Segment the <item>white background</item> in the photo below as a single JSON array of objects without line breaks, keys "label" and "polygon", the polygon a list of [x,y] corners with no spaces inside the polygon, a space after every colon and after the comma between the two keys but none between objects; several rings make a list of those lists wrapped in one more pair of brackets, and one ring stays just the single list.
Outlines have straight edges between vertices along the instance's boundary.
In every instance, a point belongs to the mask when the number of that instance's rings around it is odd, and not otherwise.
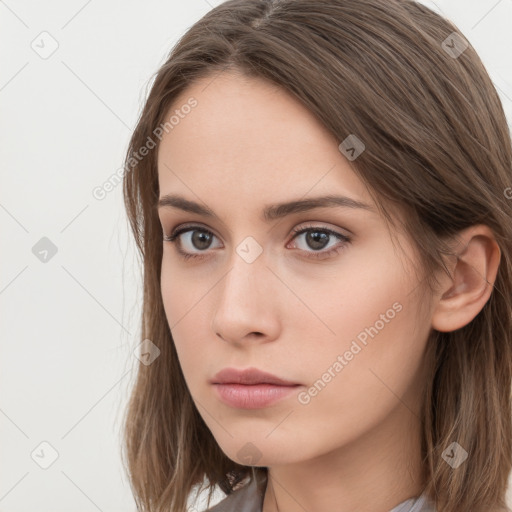
[{"label": "white background", "polygon": [[[133,369],[138,362],[132,352],[138,344],[141,296],[139,265],[128,229],[119,185],[101,201],[94,198],[91,191],[105,182],[122,164],[127,145],[145,98],[147,84],[179,37],[196,21],[218,3],[211,0],[147,1],[84,0],[41,2],[0,1],[1,30],[0,59],[0,160],[1,164],[0,213],[3,252],[0,268],[1,347],[0,370],[0,429],[1,435],[0,512],[136,511],[119,456],[121,417],[134,377]],[[512,0],[439,0],[423,2],[451,19],[479,52],[503,101],[510,124],[512,117]],[[31,250],[45,236],[57,247],[57,253],[44,264]],[[51,38],[39,35],[46,30],[58,44],[56,52],[44,60],[31,46],[46,37],[45,48],[50,48]],[[52,450],[43,441],[55,448],[59,458],[47,469],[42,469],[33,459],[50,462]]]}]

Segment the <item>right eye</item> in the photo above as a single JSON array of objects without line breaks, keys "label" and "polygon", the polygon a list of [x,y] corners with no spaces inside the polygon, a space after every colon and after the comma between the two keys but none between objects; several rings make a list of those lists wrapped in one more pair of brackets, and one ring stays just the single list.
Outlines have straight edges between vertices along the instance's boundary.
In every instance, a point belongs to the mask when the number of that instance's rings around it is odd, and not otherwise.
[{"label": "right eye", "polygon": [[[174,231],[169,235],[164,236],[163,240],[176,244],[176,249],[179,255],[185,259],[194,258],[202,258],[206,257],[206,254],[200,254],[211,247],[212,240],[217,237],[212,232],[200,226],[187,226]],[[195,248],[198,252],[194,253]]]}]

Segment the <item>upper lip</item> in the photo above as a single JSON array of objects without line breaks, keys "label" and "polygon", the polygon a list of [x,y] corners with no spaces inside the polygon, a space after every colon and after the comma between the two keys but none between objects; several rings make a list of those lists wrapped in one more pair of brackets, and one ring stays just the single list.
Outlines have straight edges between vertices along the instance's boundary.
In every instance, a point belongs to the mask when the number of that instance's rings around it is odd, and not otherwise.
[{"label": "upper lip", "polygon": [[219,372],[209,381],[213,384],[243,384],[248,385],[261,384],[265,383],[270,384],[286,386],[293,386],[298,384],[284,379],[260,370],[256,368],[250,368],[241,370],[233,368],[225,368]]}]

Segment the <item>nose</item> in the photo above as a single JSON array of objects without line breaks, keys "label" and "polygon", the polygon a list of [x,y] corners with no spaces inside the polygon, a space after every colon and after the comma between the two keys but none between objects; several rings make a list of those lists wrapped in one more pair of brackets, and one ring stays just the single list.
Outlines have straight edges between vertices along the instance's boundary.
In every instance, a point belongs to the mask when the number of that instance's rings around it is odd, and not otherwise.
[{"label": "nose", "polygon": [[234,344],[243,345],[249,340],[261,342],[266,342],[277,339],[280,327],[279,309],[279,299],[280,295],[278,289],[282,284],[267,266],[265,260],[262,255],[250,264],[235,253],[232,265],[217,287],[216,305],[211,325],[213,332],[224,341]]}]

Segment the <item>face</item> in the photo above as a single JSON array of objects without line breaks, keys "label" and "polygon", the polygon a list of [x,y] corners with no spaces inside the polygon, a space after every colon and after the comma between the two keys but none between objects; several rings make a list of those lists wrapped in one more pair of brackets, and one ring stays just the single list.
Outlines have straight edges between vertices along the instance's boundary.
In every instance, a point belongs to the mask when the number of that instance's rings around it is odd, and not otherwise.
[{"label": "face", "polygon": [[[347,447],[401,412],[411,415],[404,403],[414,408],[419,393],[425,344],[431,326],[428,314],[420,313],[419,280],[411,265],[417,262],[411,241],[397,232],[403,254],[393,243],[389,230],[366,188],[338,147],[339,143],[307,109],[286,92],[262,80],[223,73],[215,79],[210,76],[185,90],[170,110],[175,111],[194,98],[197,104],[163,137],[158,154],[160,199],[172,194],[208,208],[213,214],[181,209],[170,201],[158,210],[164,236],[178,233],[173,241],[163,241],[161,288],[164,307],[188,388],[200,414],[226,455],[240,464],[262,466],[298,462]],[[293,388],[260,387],[247,394],[253,397],[237,405],[223,401],[219,386],[210,383],[218,371],[228,367],[239,369],[256,368],[296,384]],[[349,198],[313,208],[274,208],[269,206],[329,196]],[[225,395],[233,396],[242,390],[240,386],[224,386]],[[281,392],[277,400],[258,403],[258,397]]]}]

